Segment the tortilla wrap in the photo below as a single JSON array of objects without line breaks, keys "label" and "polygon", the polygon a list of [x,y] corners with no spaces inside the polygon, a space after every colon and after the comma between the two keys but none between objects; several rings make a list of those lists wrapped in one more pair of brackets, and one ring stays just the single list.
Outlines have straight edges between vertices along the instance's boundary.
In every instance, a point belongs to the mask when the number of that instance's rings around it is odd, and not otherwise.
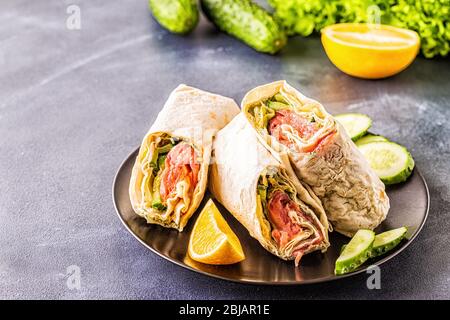
[{"label": "tortilla wrap", "polygon": [[[223,129],[217,134],[213,146],[213,158],[210,171],[209,182],[209,188],[214,196],[249,232],[266,250],[283,259],[290,260],[297,258],[293,253],[294,248],[287,246],[282,249],[272,236],[273,227],[267,216],[267,211],[264,210],[260,195],[257,190],[259,181],[264,174],[271,172],[280,177],[295,191],[295,201],[303,212],[311,218],[312,223],[320,232],[323,237],[319,242],[309,246],[302,254],[308,253],[317,250],[325,251],[329,245],[328,236],[328,222],[324,211],[319,201],[311,196],[307,189],[299,182],[292,170],[287,168],[258,141],[254,131],[247,122],[243,114],[239,114]],[[304,239],[304,244],[309,240]]]},{"label": "tortilla wrap", "polygon": [[[308,185],[316,196],[320,199],[330,222],[335,230],[347,236],[352,236],[360,229],[374,229],[385,219],[389,209],[389,201],[384,185],[348,136],[343,128],[325,109],[319,102],[306,97],[292,87],[285,81],[278,81],[255,88],[247,93],[242,102],[242,110],[245,116],[256,132],[259,139],[272,154],[286,153],[300,181]],[[283,104],[287,104],[288,109],[283,109]]]},{"label": "tortilla wrap", "polygon": [[[177,229],[181,232],[184,227],[201,202],[207,185],[208,168],[210,160],[213,136],[222,128],[240,111],[238,105],[231,99],[181,84],[173,91],[143,140],[132,171],[129,189],[130,201],[135,212],[149,222]],[[186,172],[188,167],[190,176],[181,178],[176,176],[176,171],[167,171],[181,168]],[[191,163],[183,163],[183,156],[191,156]],[[181,161],[175,169],[168,166],[177,160]],[[169,157],[174,151],[176,147],[179,154]],[[167,198],[165,202],[161,200],[163,191]],[[164,184],[171,182],[170,188]]]}]

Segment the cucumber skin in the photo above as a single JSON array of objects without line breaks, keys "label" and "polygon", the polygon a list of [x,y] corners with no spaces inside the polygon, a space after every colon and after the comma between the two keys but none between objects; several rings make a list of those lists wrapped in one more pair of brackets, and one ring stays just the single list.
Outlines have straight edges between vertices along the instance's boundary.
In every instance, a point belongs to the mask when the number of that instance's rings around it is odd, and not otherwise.
[{"label": "cucumber skin", "polygon": [[387,245],[382,246],[377,248],[373,248],[372,246],[372,249],[370,253],[370,258],[378,257],[378,256],[382,255],[395,248],[404,238],[404,236],[394,241]]},{"label": "cucumber skin", "polygon": [[[408,158],[406,166],[404,170],[398,174],[394,176],[380,178],[382,182],[386,185],[391,185],[401,183],[407,180],[410,176],[411,175],[414,168],[415,164],[414,160],[409,152],[406,147],[400,145],[393,142],[372,142],[375,143],[390,143],[395,144],[401,147],[407,155]],[[368,144],[364,144],[361,146],[365,146]]]},{"label": "cucumber skin", "polygon": [[[407,232],[405,232],[402,237],[400,237],[394,241],[393,241],[387,245],[385,245],[377,247],[372,246],[372,249],[369,255],[370,258],[374,258],[384,254],[393,249],[399,244],[400,244],[405,237]],[[340,250],[341,255],[347,245],[343,244]],[[375,237],[376,238],[377,234]]]},{"label": "cucumber skin", "polygon": [[367,130],[363,132],[362,132],[359,134],[352,138],[350,139],[354,142],[355,142],[359,139],[366,135],[367,134]]},{"label": "cucumber skin", "polygon": [[[372,243],[362,252],[354,258],[354,262],[350,264],[346,261],[339,262],[339,257],[336,261],[335,265],[335,269],[334,271],[336,275],[340,275],[348,273],[353,271],[356,269],[371,257],[372,250],[373,246],[373,240]],[[372,230],[367,230],[373,233],[373,239],[375,238],[375,234]],[[346,248],[341,248],[341,255],[344,250]]]},{"label": "cucumber skin", "polygon": [[356,269],[370,258],[372,253],[372,248],[373,244],[370,245],[370,246],[359,255],[357,256],[356,260],[352,263],[351,264],[345,263],[338,263],[336,260],[335,273],[336,275],[340,275],[348,273],[353,271]]},{"label": "cucumber skin", "polygon": [[[337,120],[342,116],[361,115],[368,118],[370,120],[369,125],[365,131],[363,131],[355,136],[354,137],[350,137],[350,134],[348,134],[352,141],[355,142],[359,139],[366,135],[371,127],[373,123],[372,119],[366,115],[361,113],[342,113],[344,114],[339,114],[335,116],[336,120]],[[340,125],[343,127],[344,127],[342,124]],[[345,128],[344,129],[345,131]]]},{"label": "cucumber skin", "polygon": [[391,185],[401,183],[407,180],[410,176],[411,175],[414,168],[415,164],[414,160],[408,150],[404,147],[405,152],[409,153],[408,154],[408,161],[405,170],[399,174],[393,177],[381,178],[382,182],[387,185]]},{"label": "cucumber skin", "polygon": [[233,36],[242,41],[257,51],[271,54],[275,54],[285,46],[287,42],[287,37],[284,30],[274,19],[271,14],[256,4],[249,0],[201,0],[201,5],[204,12],[208,19],[212,22],[221,30]]},{"label": "cucumber skin", "polygon": [[373,142],[388,142],[389,140],[383,136],[370,133],[371,132],[367,132],[366,135],[363,136],[356,140],[355,143],[358,146]]},{"label": "cucumber skin", "polygon": [[393,249],[402,242],[404,238],[405,238],[407,233],[407,229],[406,229],[402,236],[391,242],[385,245],[380,246],[376,247],[373,246],[370,254],[370,258],[374,258],[384,254]]},{"label": "cucumber skin", "polygon": [[149,8],[157,22],[172,33],[181,34],[186,34],[192,31],[198,23],[199,19],[199,12],[197,2],[196,0],[149,0]]}]

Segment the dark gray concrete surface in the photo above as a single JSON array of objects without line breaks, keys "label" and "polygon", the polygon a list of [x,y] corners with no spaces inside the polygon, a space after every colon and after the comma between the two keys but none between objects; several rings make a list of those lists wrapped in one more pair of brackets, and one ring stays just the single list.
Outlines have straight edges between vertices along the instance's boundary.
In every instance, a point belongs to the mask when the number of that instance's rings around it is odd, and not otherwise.
[{"label": "dark gray concrete surface", "polygon": [[[207,299],[225,298],[258,299],[315,299],[328,298],[355,299],[450,298],[449,236],[450,230],[450,59],[429,60],[419,57],[409,69],[387,80],[367,81],[349,77],[334,68],[323,52],[319,38],[293,38],[286,49],[276,57],[260,54],[231,38],[218,32],[205,21],[188,37],[174,36],[160,28],[148,14],[146,0],[108,1],[55,0],[49,1],[4,0],[0,2],[0,298],[85,298]],[[296,287],[270,287],[235,284],[213,279],[185,270],[158,257],[138,243],[124,228],[117,217],[111,199],[111,185],[115,172],[122,161],[140,142],[171,90],[182,82],[241,100],[246,91],[257,85],[284,78],[307,95],[321,101],[331,112],[360,111],[374,117],[374,131],[404,144],[410,149],[430,188],[431,204],[429,219],[416,241],[398,256],[382,266],[382,290],[367,290],[365,275],[325,284]],[[66,28],[66,7],[73,3],[81,7],[81,30],[71,31]],[[67,286],[67,266],[78,265],[81,271],[81,290],[70,290]]]}]

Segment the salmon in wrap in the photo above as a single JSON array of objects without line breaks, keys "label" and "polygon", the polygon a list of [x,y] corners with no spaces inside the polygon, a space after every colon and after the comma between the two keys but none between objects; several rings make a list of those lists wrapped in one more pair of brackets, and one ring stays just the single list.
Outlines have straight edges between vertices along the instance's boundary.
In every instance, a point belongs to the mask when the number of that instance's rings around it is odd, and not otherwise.
[{"label": "salmon in wrap", "polygon": [[248,123],[243,114],[239,114],[223,129],[216,136],[213,147],[213,159],[210,171],[209,188],[214,196],[249,232],[266,250],[285,260],[295,260],[297,266],[303,255],[318,250],[325,251],[329,245],[328,236],[328,223],[325,213],[318,200],[312,196],[301,184],[290,167],[284,165],[259,142],[254,131]]},{"label": "salmon in wrap", "polygon": [[254,89],[247,93],[242,102],[242,109],[247,119],[256,131],[261,142],[274,154],[287,154],[296,173],[301,182],[307,184],[321,201],[329,220],[335,230],[347,236],[352,236],[359,229],[375,229],[385,218],[389,209],[389,202],[384,185],[343,129],[319,102],[306,97],[283,81],[277,81]]},{"label": "salmon in wrap", "polygon": [[136,213],[151,223],[182,230],[201,202],[207,185],[208,168],[210,161],[213,136],[232,119],[240,111],[238,106],[232,99],[210,93],[184,85],[180,85],[172,92],[160,113],[143,140],[132,171],[129,189],[129,194],[132,206]]}]

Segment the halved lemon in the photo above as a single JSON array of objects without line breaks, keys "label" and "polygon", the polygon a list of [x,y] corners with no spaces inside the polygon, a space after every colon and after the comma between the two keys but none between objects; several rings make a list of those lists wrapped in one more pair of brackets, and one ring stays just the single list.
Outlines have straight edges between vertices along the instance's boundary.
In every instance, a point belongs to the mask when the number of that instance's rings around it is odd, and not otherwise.
[{"label": "halved lemon", "polygon": [[208,264],[220,265],[233,264],[244,260],[245,258],[239,239],[226,222],[215,205],[211,198],[201,212],[196,221],[191,234],[188,249],[188,253],[191,258],[196,261]]},{"label": "halved lemon", "polygon": [[396,74],[403,70],[412,63],[418,52],[420,45],[420,39],[416,32],[409,30],[386,25],[373,24],[343,23],[329,26],[322,29],[321,38],[326,53],[333,64],[342,71],[352,76],[370,79],[385,78]]}]

